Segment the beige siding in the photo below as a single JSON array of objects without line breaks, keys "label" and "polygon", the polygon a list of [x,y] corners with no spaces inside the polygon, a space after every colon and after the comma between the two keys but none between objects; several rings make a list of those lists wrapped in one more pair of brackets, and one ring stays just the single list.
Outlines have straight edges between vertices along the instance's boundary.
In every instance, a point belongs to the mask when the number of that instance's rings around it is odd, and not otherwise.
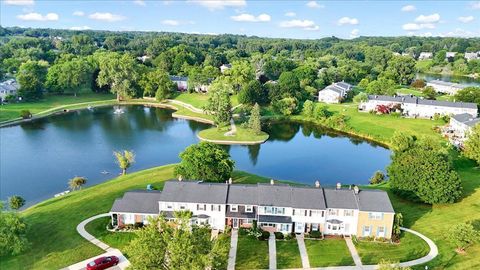
[{"label": "beige siding", "polygon": [[357,234],[358,238],[363,236],[363,227],[366,226],[371,226],[371,236],[376,236],[377,234],[377,228],[380,227],[384,226],[385,228],[385,238],[390,239],[392,234],[394,215],[393,213],[384,213],[383,218],[382,220],[370,220],[369,217],[369,212],[365,212],[361,211],[359,213],[358,219]]}]

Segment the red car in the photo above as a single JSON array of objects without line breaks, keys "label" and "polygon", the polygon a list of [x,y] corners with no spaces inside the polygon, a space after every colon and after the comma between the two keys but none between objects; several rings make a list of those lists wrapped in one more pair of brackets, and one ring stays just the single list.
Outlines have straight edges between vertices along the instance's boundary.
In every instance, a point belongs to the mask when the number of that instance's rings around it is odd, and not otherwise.
[{"label": "red car", "polygon": [[119,258],[115,256],[109,256],[107,257],[102,257],[98,258],[93,261],[89,263],[88,262],[86,269],[89,270],[101,270],[106,269],[113,266],[118,264],[119,262]]}]

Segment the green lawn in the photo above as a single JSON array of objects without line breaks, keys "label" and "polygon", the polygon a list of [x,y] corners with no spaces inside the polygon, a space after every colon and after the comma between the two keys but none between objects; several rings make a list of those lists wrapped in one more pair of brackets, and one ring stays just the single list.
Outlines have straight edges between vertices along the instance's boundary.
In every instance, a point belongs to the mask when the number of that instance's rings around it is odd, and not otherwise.
[{"label": "green lawn", "polygon": [[84,228],[91,234],[101,241],[107,244],[112,247],[119,249],[125,254],[124,248],[128,245],[130,241],[136,237],[136,234],[132,232],[111,232],[106,230],[106,227],[109,222],[111,222],[111,217],[106,217],[97,219],[89,223]]},{"label": "green lawn", "polygon": [[[176,95],[175,95],[173,99],[184,102],[190,104],[195,107],[200,109],[207,105],[208,98],[209,96],[207,92],[207,94],[195,93],[180,93]],[[231,99],[232,106],[235,106],[239,104],[238,100],[237,95],[233,95],[232,94]]]},{"label": "green lawn", "polygon": [[336,239],[314,240],[310,240],[306,239],[305,243],[311,267],[341,266],[347,266],[354,265],[353,260],[345,242],[343,239]]},{"label": "green lawn", "polygon": [[269,136],[266,132],[262,132],[257,136],[251,129],[243,128],[239,125],[236,125],[237,131],[235,135],[231,136],[225,136],[224,134],[230,130],[230,126],[218,128],[216,127],[200,131],[198,135],[204,139],[222,141],[235,141],[240,142],[244,141],[253,142],[263,142],[267,140]]},{"label": "green lawn", "polygon": [[[26,102],[9,104],[0,106],[0,122],[11,120],[15,119],[20,117],[20,111],[24,110],[28,110],[34,115],[44,111],[50,110],[56,107],[73,104],[82,103],[96,102],[101,101],[110,101],[115,99],[115,96],[110,94],[84,93],[77,95],[77,98],[72,95],[47,95],[41,100],[34,102]],[[80,106],[85,108],[89,104],[84,104]],[[67,107],[70,109],[74,109],[77,107]]]},{"label": "green lawn", "polygon": [[357,250],[361,258],[363,264],[369,265],[372,264],[377,264],[383,260],[394,262],[404,262],[422,257],[429,253],[429,248],[427,243],[420,238],[410,233],[402,233],[400,244],[367,242],[358,242],[356,245]]},{"label": "green lawn", "polygon": [[268,246],[268,241],[260,241],[254,238],[247,236],[239,235],[237,246],[236,269],[268,269],[269,265]]},{"label": "green lawn", "polygon": [[291,239],[293,240],[277,241],[276,240],[277,262],[277,268],[281,269],[292,268],[302,268],[301,258],[298,245],[296,239]]}]

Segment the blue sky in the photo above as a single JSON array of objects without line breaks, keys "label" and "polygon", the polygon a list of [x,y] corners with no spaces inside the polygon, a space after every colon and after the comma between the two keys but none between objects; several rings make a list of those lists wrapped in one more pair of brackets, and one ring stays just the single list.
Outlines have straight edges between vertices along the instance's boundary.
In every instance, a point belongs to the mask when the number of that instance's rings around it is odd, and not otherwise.
[{"label": "blue sky", "polygon": [[403,36],[408,35],[431,36],[451,36],[480,37],[480,1],[318,1],[204,0],[146,1],[139,0],[123,1],[89,1],[1,0],[1,26],[41,27],[75,29],[131,30],[221,34],[225,33],[242,34],[269,37],[302,38],[319,38],[329,36],[335,36],[343,38],[351,38],[359,36]]}]

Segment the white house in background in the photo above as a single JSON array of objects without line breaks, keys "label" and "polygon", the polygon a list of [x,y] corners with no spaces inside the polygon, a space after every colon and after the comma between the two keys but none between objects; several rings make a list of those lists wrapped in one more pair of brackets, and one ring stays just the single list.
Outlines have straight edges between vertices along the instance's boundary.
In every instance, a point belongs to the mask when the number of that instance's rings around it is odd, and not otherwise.
[{"label": "white house in background", "polygon": [[457,53],[455,52],[446,52],[445,60],[449,61],[453,61],[454,58]]},{"label": "white house in background", "polygon": [[178,76],[170,75],[172,76],[169,76],[171,81],[177,84],[177,90],[180,91],[186,91],[188,88],[188,77]]},{"label": "white house in background", "polygon": [[466,86],[460,84],[438,80],[434,80],[427,82],[426,86],[430,86],[434,88],[436,92],[441,93],[452,95],[454,95],[460,90],[464,89]]},{"label": "white house in background", "polygon": [[220,66],[220,70],[222,74],[226,71],[232,68],[232,65],[230,64],[222,64],[222,66]]},{"label": "white house in background", "polygon": [[17,83],[15,79],[10,79],[0,83],[0,102],[2,102],[5,98],[6,97],[10,95],[15,96],[17,95],[18,90],[20,87],[18,83]]},{"label": "white house in background", "polygon": [[478,52],[466,52],[464,55],[464,57],[467,61],[480,59],[480,51]]},{"label": "white house in background", "polygon": [[429,52],[421,52],[419,55],[418,60],[422,60],[431,59],[433,58],[433,53]]},{"label": "white house in background", "polygon": [[150,57],[146,55],[141,56],[137,57],[137,60],[142,61],[140,62],[145,63],[146,60],[150,59]]},{"label": "white house in background", "polygon": [[334,83],[319,91],[318,96],[318,101],[320,102],[331,103],[339,103],[344,99],[346,98],[348,94],[352,89],[353,88],[350,84],[343,82],[336,82],[338,83]]},{"label": "white house in background", "polygon": [[454,134],[457,137],[461,140],[463,140],[467,138],[470,131],[471,131],[474,126],[480,124],[480,118],[477,117],[473,117],[472,115],[465,113],[462,114],[454,115],[450,118],[449,128]]},{"label": "white house in background", "polygon": [[231,180],[226,183],[208,183],[189,181],[180,181],[172,180],[165,183],[163,191],[134,191],[128,192],[120,199],[115,200],[111,210],[112,225],[121,227],[127,224],[133,224],[137,222],[144,222],[148,216],[162,215],[169,219],[174,219],[174,211],[188,211],[192,213],[191,224],[208,224],[212,229],[224,230],[226,225],[233,228],[250,227],[256,222],[263,230],[274,232],[291,233],[303,233],[315,231],[329,235],[356,235],[360,237],[375,236],[389,239],[392,235],[393,221],[395,213],[387,193],[380,190],[361,190],[357,187],[351,188],[342,188],[339,183],[336,189],[322,188],[317,180],[314,187],[277,184],[272,179],[270,184],[232,184]]},{"label": "white house in background", "polygon": [[466,113],[473,117],[477,117],[478,111],[477,104],[475,103],[456,102],[433,100],[428,100],[412,96],[393,96],[373,95],[369,95],[366,102],[362,102],[359,106],[359,110],[364,112],[377,111],[378,106],[382,105],[391,108],[399,105],[403,116],[409,117],[428,118],[432,118],[436,115],[449,115],[449,116]]}]

